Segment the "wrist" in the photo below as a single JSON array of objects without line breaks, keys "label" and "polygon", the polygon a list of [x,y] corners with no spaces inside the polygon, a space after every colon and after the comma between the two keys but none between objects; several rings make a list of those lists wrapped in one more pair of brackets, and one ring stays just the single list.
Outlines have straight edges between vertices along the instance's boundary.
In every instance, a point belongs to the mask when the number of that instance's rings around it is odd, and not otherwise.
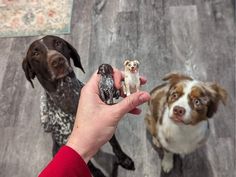
[{"label": "wrist", "polygon": [[65,144],[75,150],[87,164],[88,162],[92,157],[95,153],[91,150],[90,149],[90,148],[86,146],[86,142],[85,144],[84,141],[77,136],[73,135],[73,133],[72,133],[68,140],[69,141]]}]

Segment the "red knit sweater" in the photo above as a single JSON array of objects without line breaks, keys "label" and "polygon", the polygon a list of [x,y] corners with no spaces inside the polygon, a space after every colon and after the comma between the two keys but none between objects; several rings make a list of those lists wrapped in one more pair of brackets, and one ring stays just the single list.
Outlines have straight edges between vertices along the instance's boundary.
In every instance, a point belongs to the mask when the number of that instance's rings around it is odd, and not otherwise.
[{"label": "red knit sweater", "polygon": [[52,160],[41,173],[39,176],[40,177],[91,177],[90,171],[89,170],[86,164],[79,154],[71,148],[67,146],[63,146],[58,152]]}]

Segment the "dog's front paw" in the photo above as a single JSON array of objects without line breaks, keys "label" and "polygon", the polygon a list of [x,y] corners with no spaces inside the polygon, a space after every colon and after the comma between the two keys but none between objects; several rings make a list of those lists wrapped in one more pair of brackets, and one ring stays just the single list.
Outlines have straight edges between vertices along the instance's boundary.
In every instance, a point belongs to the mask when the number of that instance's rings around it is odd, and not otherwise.
[{"label": "dog's front paw", "polygon": [[164,159],[163,159],[161,164],[162,168],[165,173],[168,173],[172,170],[173,166],[173,161],[169,159],[170,160]]},{"label": "dog's front paw", "polygon": [[124,154],[118,161],[119,165],[120,165],[124,168],[130,170],[135,170],[135,166],[133,160],[131,158]]}]

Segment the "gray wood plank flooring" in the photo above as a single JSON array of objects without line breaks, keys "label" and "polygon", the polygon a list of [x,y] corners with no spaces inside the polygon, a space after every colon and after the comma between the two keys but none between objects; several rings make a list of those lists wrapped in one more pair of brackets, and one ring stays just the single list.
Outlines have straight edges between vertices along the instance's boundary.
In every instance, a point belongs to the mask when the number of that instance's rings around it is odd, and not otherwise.
[{"label": "gray wood plank flooring", "polygon": [[[118,0],[79,0],[74,2],[72,21],[72,30],[70,35],[60,35],[73,45],[79,52],[86,74],[76,69],[76,74],[81,81],[85,82],[101,63],[109,63],[123,70],[123,61],[127,58],[137,58],[141,64],[140,73],[148,78],[148,83],[141,89],[149,91],[156,85],[161,83],[161,79],[167,72],[178,71],[189,74],[202,81],[215,81],[223,85],[229,93],[229,98],[225,107],[220,104],[218,113],[211,121],[211,135],[205,146],[182,159],[176,155],[175,168],[170,174],[162,174],[160,168],[160,162],[161,152],[154,148],[149,140],[150,138],[146,131],[143,118],[145,113],[145,104],[142,108],[144,112],[138,117],[127,114],[118,127],[116,134],[123,149],[135,161],[136,171],[129,171],[119,168],[118,177],[232,177],[236,176],[235,166],[236,162],[235,131],[236,126],[235,119],[235,17],[235,0]],[[29,44],[38,37],[0,38],[0,133],[1,137],[0,150],[0,177],[15,177],[36,176],[51,159],[51,149],[52,143],[50,135],[43,132],[39,118],[39,97],[42,90],[38,82],[34,81],[36,89],[32,89],[30,85],[26,80],[21,67],[21,63]],[[109,177],[111,172],[111,163],[114,159],[110,145],[106,144],[93,160]]]}]

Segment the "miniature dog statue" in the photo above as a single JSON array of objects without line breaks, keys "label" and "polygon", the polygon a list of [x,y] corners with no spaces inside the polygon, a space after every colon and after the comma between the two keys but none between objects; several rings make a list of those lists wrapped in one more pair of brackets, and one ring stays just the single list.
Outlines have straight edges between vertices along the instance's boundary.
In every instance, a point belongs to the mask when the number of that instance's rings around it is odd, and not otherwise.
[{"label": "miniature dog statue", "polygon": [[139,91],[140,87],[139,70],[139,61],[135,60],[131,61],[129,60],[125,60],[124,64],[125,68],[125,75],[124,82],[124,86],[123,91],[124,89],[124,95],[125,93],[127,97],[128,96],[132,93]]},{"label": "miniature dog statue", "polygon": [[102,64],[101,66],[100,64],[97,74],[101,74],[101,78],[99,84],[100,97],[104,103],[111,105],[113,104],[113,98],[116,97],[114,98],[118,99],[120,95],[118,90],[114,87],[113,72],[113,68],[108,64]]}]

